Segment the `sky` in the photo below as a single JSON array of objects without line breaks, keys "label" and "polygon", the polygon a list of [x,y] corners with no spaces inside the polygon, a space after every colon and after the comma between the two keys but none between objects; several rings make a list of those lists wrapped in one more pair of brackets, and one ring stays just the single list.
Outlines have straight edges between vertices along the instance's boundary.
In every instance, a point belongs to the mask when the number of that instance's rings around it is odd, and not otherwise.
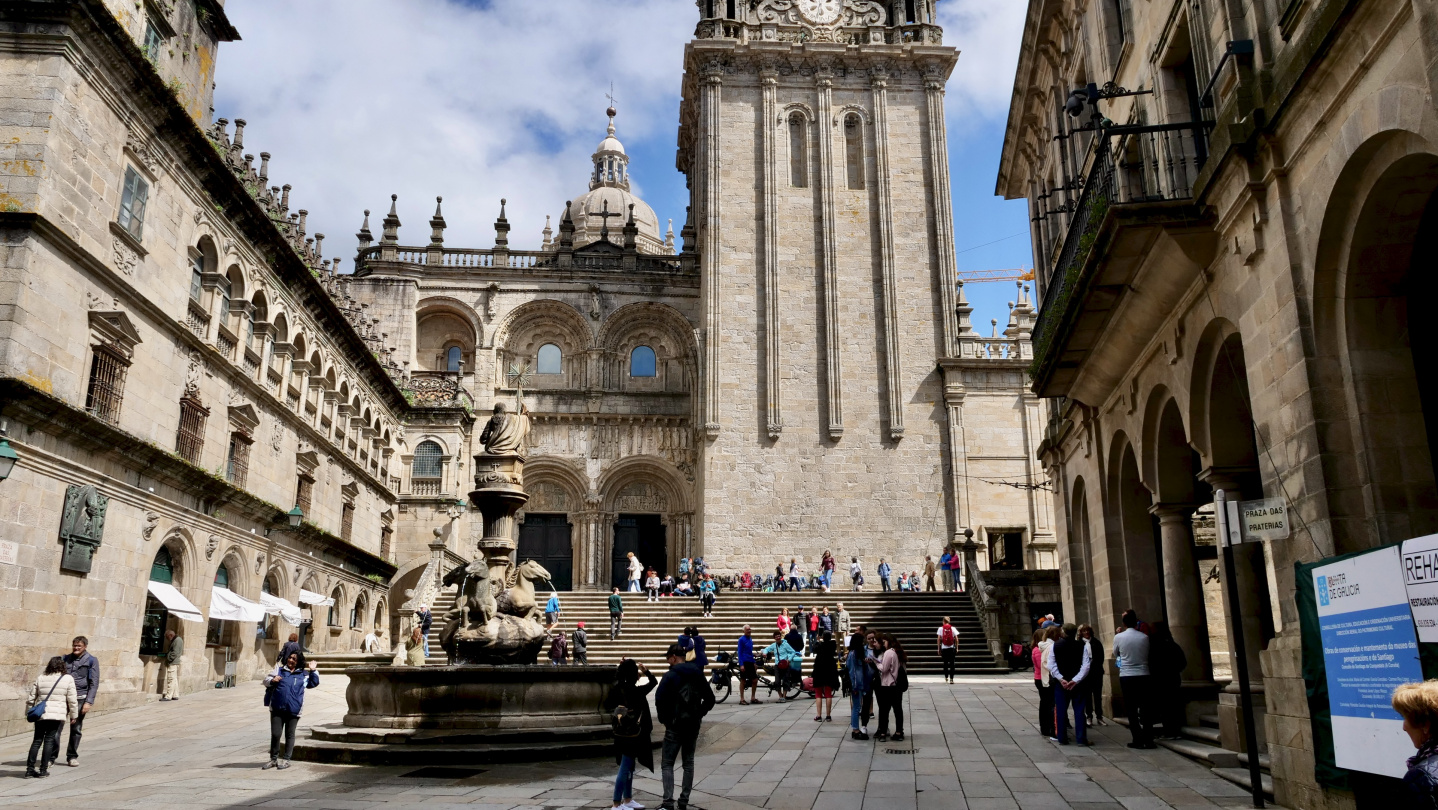
[{"label": "sky", "polygon": [[[690,0],[230,0],[224,9],[244,39],[223,45],[217,63],[215,117],[246,120],[246,152],[271,152],[271,185],[292,184],[291,210],[308,209],[309,231],[326,234],[325,253],[351,269],[356,233],[368,208],[376,235],[393,193],[398,195],[401,245],[427,245],[436,196],[442,196],[448,246],[492,246],[494,221],[505,198],[515,249],[538,249],[547,214],[557,221],[564,202],[586,191],[592,152],[604,135],[610,87],[618,101],[618,135],[630,155],[633,190],[679,231],[687,202],[685,180],[675,167],[684,44],[692,37],[699,12]],[[1026,268],[1032,263],[1025,203],[993,196],[1026,4],[1020,0],[939,0],[946,42],[962,51],[946,95],[958,269]],[[968,284],[976,328],[988,334],[990,318],[1004,323],[1017,291],[1012,283]]]}]

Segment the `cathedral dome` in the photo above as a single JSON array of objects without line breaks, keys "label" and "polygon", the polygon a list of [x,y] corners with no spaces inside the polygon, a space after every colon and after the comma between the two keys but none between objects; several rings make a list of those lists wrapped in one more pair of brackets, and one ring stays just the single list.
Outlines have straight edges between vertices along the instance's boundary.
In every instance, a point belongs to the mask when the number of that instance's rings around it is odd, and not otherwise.
[{"label": "cathedral dome", "polygon": [[623,246],[623,227],[627,221],[631,204],[637,231],[637,248],[642,253],[656,255],[672,255],[674,251],[672,233],[667,238],[660,233],[660,223],[653,208],[632,193],[628,171],[629,159],[621,142],[617,139],[614,121],[617,111],[612,107],[607,110],[609,120],[607,134],[593,154],[594,169],[590,181],[590,190],[571,202],[568,213],[574,224],[574,246],[579,247],[600,241],[607,224],[609,242]]}]

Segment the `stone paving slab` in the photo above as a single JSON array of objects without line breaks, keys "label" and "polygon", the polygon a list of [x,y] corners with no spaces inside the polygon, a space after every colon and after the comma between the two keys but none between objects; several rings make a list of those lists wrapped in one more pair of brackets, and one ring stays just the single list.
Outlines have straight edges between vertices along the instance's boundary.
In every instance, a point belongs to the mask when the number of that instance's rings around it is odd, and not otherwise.
[{"label": "stone paving slab", "polygon": [[[908,740],[896,744],[849,740],[846,701],[837,701],[835,723],[815,723],[809,703],[716,706],[700,739],[693,807],[709,810],[932,810],[1202,810],[1249,807],[1249,795],[1199,765],[1167,750],[1137,751],[1126,748],[1127,731],[1112,725],[1090,730],[1093,747],[1056,746],[1038,735],[1035,691],[1029,678],[965,678],[950,686],[935,678],[916,677],[904,703]],[[57,765],[48,781],[22,779],[30,737],[0,738],[0,807],[112,810],[224,810],[258,807],[370,810],[416,806],[429,810],[517,810],[521,808],[609,808],[614,770],[612,758],[490,767],[467,778],[409,778],[414,769],[296,763],[286,771],[260,771],[268,749],[268,727],[258,682],[89,718],[79,769]],[[344,712],[345,677],[326,675],[320,687],[309,692],[300,729],[339,721]],[[659,807],[660,775],[641,770],[635,781],[636,797],[651,808]]]}]

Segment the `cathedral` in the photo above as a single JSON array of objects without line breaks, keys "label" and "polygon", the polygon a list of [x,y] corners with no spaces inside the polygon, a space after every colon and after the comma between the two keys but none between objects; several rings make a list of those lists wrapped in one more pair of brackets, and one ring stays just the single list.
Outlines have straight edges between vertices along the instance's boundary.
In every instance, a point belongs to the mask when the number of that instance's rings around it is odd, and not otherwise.
[{"label": "cathedral", "polygon": [[108,670],[106,710],[144,703],[159,691],[167,630],[191,640],[176,672],[182,692],[254,676],[293,631],[314,651],[353,651],[372,632],[388,647],[416,606],[437,596],[439,573],[473,558],[482,526],[466,506],[484,416],[499,403],[530,415],[523,510],[513,540],[518,558],[540,560],[560,590],[608,590],[629,551],[662,574],[701,554],[715,573],[764,572],[792,559],[812,573],[825,549],[872,574],[881,558],[905,572],[970,539],[978,570],[1050,573],[1058,567],[1049,492],[1034,455],[1045,427],[1027,383],[1035,310],[1021,284],[1005,321],[975,330],[957,276],[943,94],[959,53],[944,43],[933,0],[700,0],[682,74],[676,160],[691,194],[678,231],[634,193],[619,111],[596,117],[592,173],[575,179],[573,199],[542,202],[556,212],[542,234],[513,235],[501,200],[490,245],[449,244],[441,188],[433,205],[396,199],[364,220],[350,267],[327,255],[294,189],[269,176],[270,155],[245,146],[244,120],[211,119],[214,66],[220,44],[239,39],[218,1],[78,0],[0,9],[11,95],[0,101],[0,235],[0,582],[0,626],[12,641],[0,655],[0,735],[23,728],[16,685],[42,656],[84,633]]}]

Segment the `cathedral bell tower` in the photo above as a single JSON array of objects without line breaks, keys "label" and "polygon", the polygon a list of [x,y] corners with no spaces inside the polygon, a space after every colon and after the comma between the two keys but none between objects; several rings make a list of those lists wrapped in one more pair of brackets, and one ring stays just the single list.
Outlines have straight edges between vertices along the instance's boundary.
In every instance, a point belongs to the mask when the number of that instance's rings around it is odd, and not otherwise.
[{"label": "cathedral bell tower", "polygon": [[702,276],[702,349],[698,414],[705,442],[703,534],[706,552],[743,560],[749,544],[788,548],[829,536],[836,550],[901,544],[910,527],[929,537],[936,521],[954,530],[953,485],[941,471],[950,438],[937,359],[951,353],[955,331],[955,264],[943,100],[958,51],[943,45],[933,0],[700,0],[696,38],[687,46],[677,165],[688,175]]}]

